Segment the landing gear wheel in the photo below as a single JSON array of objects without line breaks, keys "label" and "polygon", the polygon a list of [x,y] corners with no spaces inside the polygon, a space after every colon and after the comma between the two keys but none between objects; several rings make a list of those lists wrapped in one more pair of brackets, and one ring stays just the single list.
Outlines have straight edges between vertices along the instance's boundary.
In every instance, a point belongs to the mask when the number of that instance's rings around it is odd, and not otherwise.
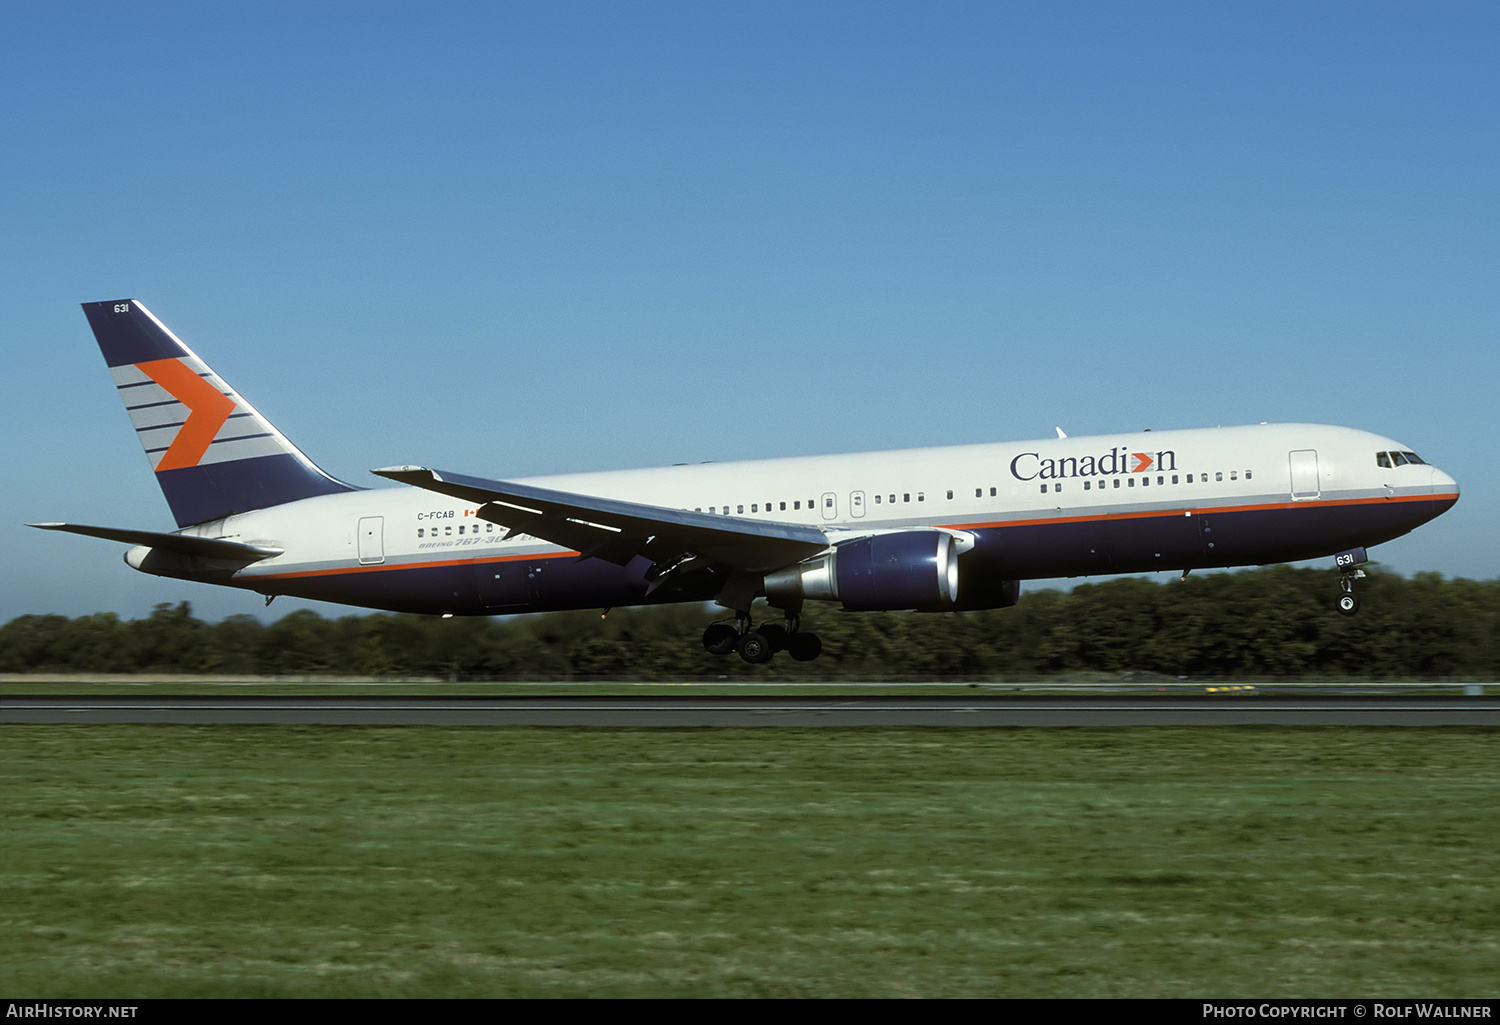
[{"label": "landing gear wheel", "polygon": [[1358,612],[1359,606],[1359,600],[1351,593],[1345,593],[1340,595],[1337,604],[1338,611],[1345,616],[1353,616]]},{"label": "landing gear wheel", "polygon": [[773,652],[785,651],[790,641],[791,635],[785,627],[779,625],[771,624],[760,627],[758,631],[771,646]]},{"label": "landing gear wheel", "polygon": [[735,628],[725,623],[717,623],[709,626],[704,632],[702,640],[703,646],[709,653],[721,656],[726,655],[735,650],[739,635]]},{"label": "landing gear wheel", "polygon": [[736,646],[742,659],[746,662],[752,664],[762,664],[770,661],[774,654],[774,648],[770,641],[759,632],[751,632],[740,637]]},{"label": "landing gear wheel", "polygon": [[815,633],[799,633],[791,635],[787,645],[787,649],[794,660],[801,661],[810,661],[815,659],[821,654],[822,648],[821,640]]}]

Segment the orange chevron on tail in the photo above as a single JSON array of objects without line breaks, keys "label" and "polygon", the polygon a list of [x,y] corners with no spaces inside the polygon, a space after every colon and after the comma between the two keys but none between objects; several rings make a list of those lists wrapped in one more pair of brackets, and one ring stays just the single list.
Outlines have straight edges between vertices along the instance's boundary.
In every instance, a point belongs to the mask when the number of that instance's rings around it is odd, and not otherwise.
[{"label": "orange chevron on tail", "polygon": [[138,363],[134,365],[188,408],[189,415],[155,468],[156,472],[197,465],[210,444],[236,407],[235,402],[186,366],[179,358],[170,358]]}]

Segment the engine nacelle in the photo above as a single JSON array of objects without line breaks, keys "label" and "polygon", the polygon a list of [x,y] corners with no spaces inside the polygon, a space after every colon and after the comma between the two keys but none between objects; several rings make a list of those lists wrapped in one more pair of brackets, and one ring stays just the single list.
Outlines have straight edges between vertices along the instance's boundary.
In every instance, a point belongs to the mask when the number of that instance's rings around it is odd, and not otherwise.
[{"label": "engine nacelle", "polygon": [[795,604],[804,598],[841,602],[847,610],[895,610],[948,611],[958,607],[958,542],[952,533],[939,530],[916,530],[870,536],[840,543],[830,552],[764,576],[765,593],[772,604]]}]

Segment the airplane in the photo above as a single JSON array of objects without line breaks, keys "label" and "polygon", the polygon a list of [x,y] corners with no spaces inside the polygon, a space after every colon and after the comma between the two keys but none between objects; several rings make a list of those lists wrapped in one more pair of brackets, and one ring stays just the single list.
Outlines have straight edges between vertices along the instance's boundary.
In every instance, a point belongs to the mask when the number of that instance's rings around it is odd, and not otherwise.
[{"label": "airplane", "polygon": [[[1332,557],[1341,572],[1337,611],[1352,616],[1360,607],[1354,589],[1369,548],[1405,534],[1451,508],[1460,496],[1456,480],[1396,441],[1363,430],[1311,424],[1266,424],[1097,436],[986,444],[586,473],[503,481],[405,464],[370,471],[403,488],[359,488],[326,474],[135,299],[85,303],[83,309],[179,529],[169,532],[57,523],[30,526],[124,542],[126,564],[149,574],[247,589],[270,601],[279,594],[396,612],[483,616],[676,602],[715,602],[735,616],[707,627],[701,641],[708,652],[764,664],[780,650],[803,662],[818,657],[822,642],[798,622],[806,600],[835,603],[845,610],[963,611],[1014,606],[1023,580],[1244,566]],[[751,605],[762,596],[784,621],[755,625]]]}]

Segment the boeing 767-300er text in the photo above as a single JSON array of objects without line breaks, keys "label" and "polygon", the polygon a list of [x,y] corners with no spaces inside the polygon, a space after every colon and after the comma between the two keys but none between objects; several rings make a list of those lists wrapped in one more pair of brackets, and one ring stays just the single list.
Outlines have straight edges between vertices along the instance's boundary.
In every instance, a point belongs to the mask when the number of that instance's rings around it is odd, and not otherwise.
[{"label": "boeing 767-300er text", "polygon": [[[492,615],[672,602],[713,601],[735,613],[736,624],[716,623],[702,637],[707,650],[763,663],[783,648],[798,660],[817,657],[817,636],[798,630],[805,600],[833,601],[850,610],[958,611],[1013,606],[1023,579],[1251,565],[1333,556],[1343,572],[1338,609],[1351,615],[1359,605],[1352,589],[1367,548],[1400,536],[1451,508],[1459,496],[1455,480],[1396,441],[1359,430],[1307,424],[1270,424],[1056,439],[619,471],[500,481],[408,465],[372,471],[411,487],[371,490],[344,483],[323,472],[138,302],[85,303],[85,312],[178,526],[172,533],[55,523],[34,526],[125,542],[127,564],[148,573],[284,595],[394,611],[450,615]],[[761,595],[785,616],[785,624],[752,625],[751,604]]]}]

